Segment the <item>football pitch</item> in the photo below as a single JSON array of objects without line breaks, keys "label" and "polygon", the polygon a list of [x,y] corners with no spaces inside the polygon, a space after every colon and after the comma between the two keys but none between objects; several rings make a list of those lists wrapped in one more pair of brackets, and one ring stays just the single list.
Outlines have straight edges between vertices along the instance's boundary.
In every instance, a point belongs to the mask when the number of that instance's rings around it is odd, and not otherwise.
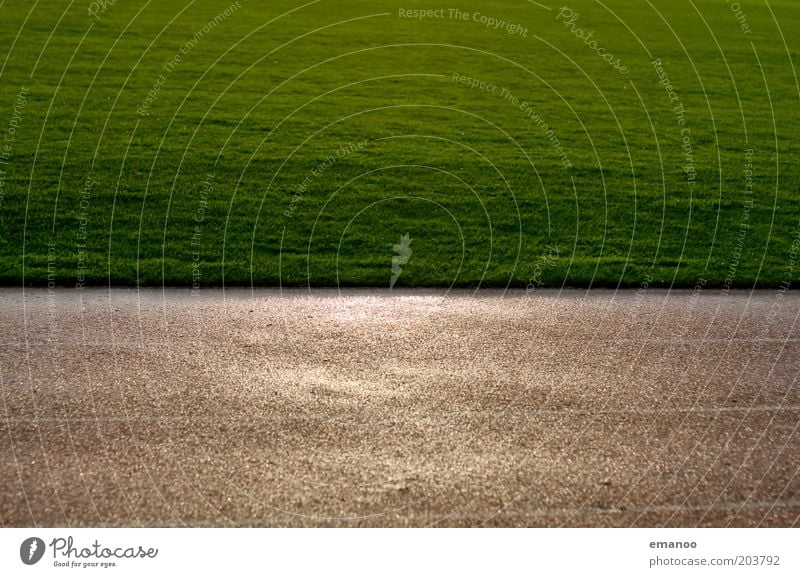
[{"label": "football pitch", "polygon": [[323,1],[149,2],[122,0],[36,3],[0,1],[0,283],[41,285],[162,285],[201,288],[221,285],[427,287],[661,286],[780,287],[798,280],[797,252],[800,245],[800,88],[796,68],[800,46],[800,7],[792,0],[757,2],[616,0],[446,2]]}]

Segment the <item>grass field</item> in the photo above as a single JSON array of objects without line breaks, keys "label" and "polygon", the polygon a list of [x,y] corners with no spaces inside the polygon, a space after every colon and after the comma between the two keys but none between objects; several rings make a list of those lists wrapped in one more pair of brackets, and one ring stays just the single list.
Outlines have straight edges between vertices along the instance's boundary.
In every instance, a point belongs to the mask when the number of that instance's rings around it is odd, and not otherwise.
[{"label": "grass field", "polygon": [[427,286],[693,286],[700,278],[715,286],[777,286],[800,278],[796,254],[800,229],[800,90],[795,66],[800,62],[800,6],[793,0],[732,4],[717,0],[571,0],[567,5],[519,0],[454,3],[338,1],[216,2],[28,2],[5,0],[0,10],[0,283],[207,285],[217,284]]}]

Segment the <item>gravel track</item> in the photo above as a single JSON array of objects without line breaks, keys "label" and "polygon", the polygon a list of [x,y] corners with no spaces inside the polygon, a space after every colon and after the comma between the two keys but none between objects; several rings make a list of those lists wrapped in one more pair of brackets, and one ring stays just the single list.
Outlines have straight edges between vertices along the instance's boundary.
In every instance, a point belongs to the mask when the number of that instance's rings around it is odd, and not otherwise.
[{"label": "gravel track", "polygon": [[800,326],[800,294],[795,292],[589,291],[434,291],[217,289],[200,291],[199,297],[179,289],[8,289],[0,289],[0,523],[16,526],[795,526],[800,515]]}]

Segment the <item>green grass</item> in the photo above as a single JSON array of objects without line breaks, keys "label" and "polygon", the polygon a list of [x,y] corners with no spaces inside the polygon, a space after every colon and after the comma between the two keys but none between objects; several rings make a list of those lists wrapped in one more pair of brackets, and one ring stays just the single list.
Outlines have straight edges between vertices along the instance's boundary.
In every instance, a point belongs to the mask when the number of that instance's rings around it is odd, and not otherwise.
[{"label": "green grass", "polygon": [[[800,64],[800,6],[793,0],[743,4],[748,34],[724,1],[573,0],[568,6],[581,16],[574,23],[630,71],[624,76],[558,20],[558,3],[544,1],[553,11],[523,0],[428,4],[420,2],[322,1],[302,7],[301,2],[244,2],[182,54],[181,50],[227,3],[119,0],[96,18],[87,14],[88,3],[8,1],[0,4],[0,140],[14,131],[0,190],[0,282],[7,284],[92,284],[193,285],[219,284],[389,286],[394,246],[408,233],[412,251],[395,286],[642,286],[693,286],[700,277],[717,286],[775,286],[798,279],[800,268],[792,247],[800,231],[800,95],[794,65]],[[473,20],[399,18],[398,9],[452,8],[502,19],[528,30],[513,36]],[[696,178],[691,186],[683,169],[682,128],[688,129]],[[672,103],[651,63],[659,57],[676,93]],[[495,86],[494,92],[454,81],[455,72]],[[745,187],[746,149],[752,149],[752,192]],[[136,113],[157,81],[160,89],[144,115]],[[564,155],[534,118],[551,127]],[[672,108],[681,103],[686,125],[681,127]],[[28,102],[13,110],[23,86]],[[170,71],[163,68],[178,55],[183,57]],[[525,101],[538,116],[533,118],[520,106]],[[339,157],[337,149],[362,143]]]}]

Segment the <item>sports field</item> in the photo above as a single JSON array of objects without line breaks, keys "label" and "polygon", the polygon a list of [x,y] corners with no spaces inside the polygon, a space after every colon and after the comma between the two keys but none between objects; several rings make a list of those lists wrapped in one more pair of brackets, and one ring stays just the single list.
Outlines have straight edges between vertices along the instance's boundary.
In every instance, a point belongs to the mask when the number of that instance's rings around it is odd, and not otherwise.
[{"label": "sports field", "polygon": [[130,284],[204,287],[223,284],[351,286],[686,286],[775,287],[798,280],[797,248],[800,243],[800,86],[795,68],[800,50],[800,6],[793,0],[732,3],[715,0],[613,0],[440,2],[304,1],[238,2],[182,1],[28,2],[0,1],[0,282],[7,284]]}]

